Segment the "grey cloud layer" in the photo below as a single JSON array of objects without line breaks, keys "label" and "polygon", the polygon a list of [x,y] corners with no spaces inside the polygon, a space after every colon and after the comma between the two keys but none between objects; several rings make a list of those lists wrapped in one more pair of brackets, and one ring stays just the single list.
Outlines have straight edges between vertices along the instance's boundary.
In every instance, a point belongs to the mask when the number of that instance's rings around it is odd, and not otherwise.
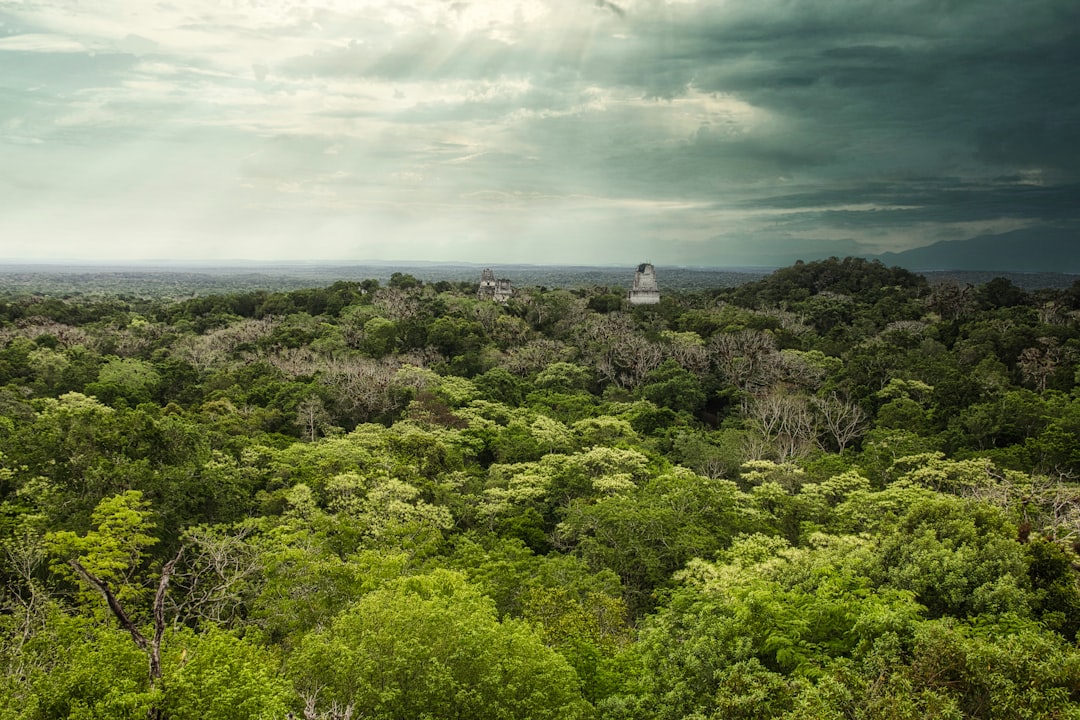
[{"label": "grey cloud layer", "polygon": [[[238,252],[286,252],[294,228],[318,227],[325,257],[396,256],[394,248],[439,259],[552,260],[533,247],[568,237],[566,263],[647,254],[655,261],[751,264],[751,238],[762,262],[837,252],[899,250],[938,240],[1045,225],[1072,229],[1080,217],[1080,94],[1073,76],[1080,65],[1080,5],[1070,0],[964,0],[694,2],[561,0],[449,4],[426,0],[357,3],[355,10],[269,3],[264,15],[221,14],[211,2],[190,11],[160,8],[175,23],[164,33],[148,21],[127,36],[103,37],[99,28],[122,3],[80,25],[38,6],[0,2],[0,150],[25,169],[17,180],[1,180],[12,232],[61,232],[65,225],[38,218],[50,202],[72,202],[85,190],[121,210],[132,187],[147,206],[166,206],[204,182],[216,195],[197,199],[166,242],[223,231],[268,238],[261,250],[253,239]],[[98,242],[108,243],[118,227],[95,216]],[[142,233],[154,217],[134,211]],[[63,178],[64,157],[81,165]],[[96,50],[72,52],[72,42]]]}]

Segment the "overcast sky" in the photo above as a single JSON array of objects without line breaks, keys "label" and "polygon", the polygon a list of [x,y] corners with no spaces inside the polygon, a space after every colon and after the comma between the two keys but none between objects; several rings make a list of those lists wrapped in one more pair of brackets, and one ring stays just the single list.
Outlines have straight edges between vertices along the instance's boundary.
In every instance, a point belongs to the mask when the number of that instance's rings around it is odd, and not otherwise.
[{"label": "overcast sky", "polygon": [[115,259],[415,260],[592,264],[651,262],[664,265],[786,264],[792,258],[897,251],[945,240],[1050,226],[1074,233],[1080,219],[1080,2],[1073,0],[189,0],[0,0],[0,259]]}]

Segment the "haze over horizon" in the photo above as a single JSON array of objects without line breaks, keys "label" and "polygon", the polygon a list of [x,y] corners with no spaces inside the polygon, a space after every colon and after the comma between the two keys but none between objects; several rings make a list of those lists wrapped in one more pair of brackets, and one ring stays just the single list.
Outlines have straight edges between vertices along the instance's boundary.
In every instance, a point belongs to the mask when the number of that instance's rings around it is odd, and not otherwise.
[{"label": "haze over horizon", "polygon": [[879,254],[987,235],[1057,237],[1073,246],[1080,223],[1080,91],[1073,75],[1080,64],[1080,5],[1071,0],[897,1],[762,0],[752,3],[686,0],[361,0],[186,2],[0,0],[0,259],[28,261],[229,260],[359,262],[366,260],[604,265],[648,261],[667,266],[777,266],[802,258]]}]

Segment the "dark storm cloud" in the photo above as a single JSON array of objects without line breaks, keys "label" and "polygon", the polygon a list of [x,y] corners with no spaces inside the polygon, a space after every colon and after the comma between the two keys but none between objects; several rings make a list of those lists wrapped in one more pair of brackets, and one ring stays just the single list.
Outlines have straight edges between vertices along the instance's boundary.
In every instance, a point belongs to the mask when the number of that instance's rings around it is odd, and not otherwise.
[{"label": "dark storm cloud", "polygon": [[[1005,168],[1048,165],[1075,170],[1080,97],[1072,77],[1080,62],[1080,4],[1045,0],[1041,2],[755,3],[732,9],[732,4],[638,5],[614,23],[569,28],[556,43],[547,35],[526,33],[510,44],[477,32],[466,39],[424,28],[381,46],[377,41],[327,49],[289,62],[283,69],[297,74],[371,77],[392,80],[521,77],[558,95],[582,84],[635,89],[646,97],[676,99],[691,89],[732,94],[788,118],[795,127],[831,146],[847,145],[850,155],[837,154],[837,164],[860,167],[860,153],[870,152],[866,165],[904,166],[910,145],[936,148],[938,168],[993,165]],[[801,152],[792,156],[793,168],[803,164]]]},{"label": "dark storm cloud", "polygon": [[[1053,117],[1021,119],[994,122],[976,133],[976,158],[989,164],[1019,166],[1036,165],[1062,171],[1073,176],[1080,168],[1080,117]],[[1074,194],[1073,201],[1079,197]]]},{"label": "dark storm cloud", "polygon": [[[393,115],[394,121],[419,126],[468,123],[508,143],[435,175],[443,188],[458,185],[465,191],[498,190],[712,203],[716,212],[745,212],[747,217],[730,221],[735,246],[751,235],[771,259],[785,256],[811,235],[828,252],[864,249],[879,236],[899,237],[910,227],[909,243],[959,236],[959,228],[997,222],[1058,223],[1077,217],[1079,95],[1072,78],[1080,62],[1080,5],[1069,0],[959,2],[938,0],[717,3],[621,3],[552,1],[553,12],[570,19],[539,33],[524,23],[494,35],[483,24],[464,31],[425,24],[391,26],[378,17],[363,16],[365,32],[348,45],[329,46],[277,68],[299,77],[373,78],[389,82],[526,82],[525,91],[416,101]],[[651,228],[657,239],[706,232],[723,218],[686,215],[659,217]],[[445,155],[418,144],[397,148],[401,165],[468,156],[469,149]],[[671,120],[688,112],[681,103],[705,95],[717,104],[697,120],[671,126]]]},{"label": "dark storm cloud", "polygon": [[[863,238],[860,253],[879,253],[890,244],[875,238],[915,237],[920,244],[1007,232],[1015,228],[1039,228],[1065,238],[1076,235],[1080,225],[1076,209],[1080,191],[1079,184],[1040,186],[1027,184],[1020,177],[1004,177],[985,183],[973,183],[954,178],[927,178],[903,182],[869,183],[745,200],[740,207],[749,212],[763,212],[769,219],[766,234],[790,239],[810,234],[820,239],[813,244],[819,257],[841,254],[841,246],[821,239]],[[807,248],[787,257],[809,259],[816,254]],[[796,241],[790,240],[792,250],[800,247]]]},{"label": "dark storm cloud", "polygon": [[[805,146],[789,154],[777,151],[780,137],[741,142],[739,155],[754,158],[756,167],[795,177],[816,189],[809,194],[747,197],[738,204],[746,209],[806,207],[805,214],[792,213],[772,225],[835,230],[838,238],[851,229],[894,228],[931,223],[952,224],[1008,218],[1054,223],[1080,217],[1080,90],[1074,78],[1080,63],[1080,5],[1070,2],[1000,3],[805,3],[785,7],[791,12],[730,15],[718,9],[671,17],[670,29],[655,28],[646,51],[620,70],[616,81],[635,84],[658,97],[674,97],[690,88],[738,96],[787,120],[782,136],[799,135]],[[820,206],[871,204],[874,209],[821,211]],[[699,154],[731,168],[720,146],[717,152]],[[926,182],[909,180],[922,174],[933,178]],[[693,176],[694,160],[685,164]]]},{"label": "dark storm cloud", "polygon": [[660,198],[693,197],[703,199],[723,197],[734,187],[757,183],[767,179],[797,171],[810,171],[827,165],[831,158],[831,151],[823,143],[804,144],[796,137],[780,137],[765,135],[751,138],[726,136],[705,130],[676,147],[639,149],[629,145],[612,152],[600,162],[609,172],[609,177],[622,177],[626,190],[634,194],[648,193]]},{"label": "dark storm cloud", "polygon": [[[960,222],[1004,216],[1034,219],[1064,220],[1075,216],[1075,203],[1080,194],[1080,184],[1037,186],[1024,184],[1021,177],[1004,177],[996,183],[976,184],[948,178],[914,180],[910,182],[872,183],[807,192],[756,198],[745,203],[744,208],[791,210],[835,207],[843,204],[873,206],[882,209],[873,211],[875,222],[888,222],[887,218],[893,218],[893,222],[919,222],[953,220]],[[858,217],[860,213],[846,212],[846,217]]]}]

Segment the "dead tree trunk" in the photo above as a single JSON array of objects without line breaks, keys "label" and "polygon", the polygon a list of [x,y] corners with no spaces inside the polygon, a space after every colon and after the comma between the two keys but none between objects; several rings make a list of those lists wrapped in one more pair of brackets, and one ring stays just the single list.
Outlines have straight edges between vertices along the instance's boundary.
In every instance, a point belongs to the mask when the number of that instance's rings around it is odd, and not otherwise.
[{"label": "dead tree trunk", "polygon": [[130,635],[135,644],[148,655],[150,687],[154,687],[161,677],[160,650],[165,627],[164,608],[165,596],[171,575],[183,552],[183,546],[176,556],[163,567],[153,604],[154,631],[152,639],[148,640],[134,623],[106,582],[97,577],[84,568],[77,560],[72,559],[68,562],[80,577],[99,591],[104,597],[110,609],[120,624]]}]

